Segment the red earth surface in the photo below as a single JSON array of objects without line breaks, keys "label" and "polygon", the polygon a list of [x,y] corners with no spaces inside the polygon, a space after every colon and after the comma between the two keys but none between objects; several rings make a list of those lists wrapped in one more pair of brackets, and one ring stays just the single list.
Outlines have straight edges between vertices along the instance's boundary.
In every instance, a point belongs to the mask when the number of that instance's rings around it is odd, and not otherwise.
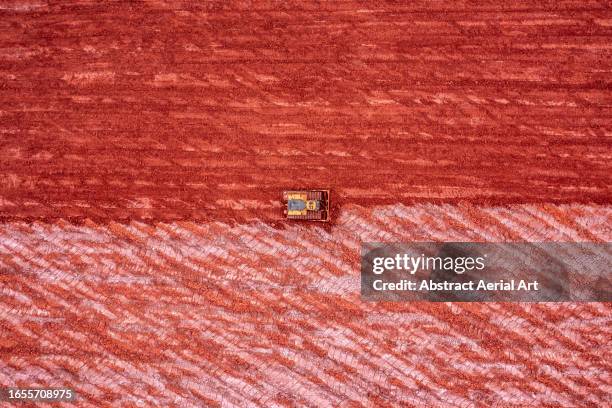
[{"label": "red earth surface", "polygon": [[531,2],[376,2],[342,1],[321,3],[264,1],[204,2],[151,1],[134,3],[15,1],[0,7],[0,218],[5,219],[68,219],[233,220],[279,218],[278,201],[281,189],[310,187],[331,188],[336,205],[466,201],[489,204],[540,202],[610,203],[610,147],[612,14],[608,3],[599,1]]},{"label": "red earth surface", "polygon": [[357,205],[345,208],[331,231],[292,222],[277,228],[260,221],[230,225],[222,222],[122,223],[14,222],[0,225],[0,385],[5,386],[71,387],[78,396],[77,406],[267,407],[597,407],[605,406],[610,394],[612,309],[610,303],[486,303],[370,302],[360,300],[359,254],[361,242],[466,241],[609,241],[612,212],[609,207],[577,205],[518,205],[486,208],[421,204],[408,207],[401,205],[365,209]]},{"label": "red earth surface", "polygon": [[[0,4],[0,386],[72,387],[79,394],[78,406],[262,406],[376,406],[605,406],[611,394],[612,313],[609,303],[521,304],[390,303],[362,302],[359,296],[359,252],[361,242],[434,241],[612,241],[612,122],[612,9],[605,1],[332,1],[145,1],[135,2],[11,0]],[[331,188],[333,221],[327,226],[281,221],[280,194],[284,188]]]}]

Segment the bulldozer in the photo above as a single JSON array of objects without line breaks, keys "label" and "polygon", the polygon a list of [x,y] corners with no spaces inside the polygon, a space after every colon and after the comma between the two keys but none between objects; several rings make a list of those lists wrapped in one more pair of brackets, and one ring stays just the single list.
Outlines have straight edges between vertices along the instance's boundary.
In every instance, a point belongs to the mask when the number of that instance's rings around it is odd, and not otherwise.
[{"label": "bulldozer", "polygon": [[285,205],[284,214],[287,219],[311,221],[318,221],[325,222],[329,221],[329,190],[293,190],[289,191],[283,191],[282,200]]}]

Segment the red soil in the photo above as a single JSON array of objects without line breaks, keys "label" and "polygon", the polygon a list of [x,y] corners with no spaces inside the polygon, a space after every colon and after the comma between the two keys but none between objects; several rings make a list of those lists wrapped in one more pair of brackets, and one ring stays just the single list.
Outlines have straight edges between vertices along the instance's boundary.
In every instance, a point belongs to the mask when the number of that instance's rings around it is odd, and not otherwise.
[{"label": "red soil", "polygon": [[182,222],[148,224],[139,222],[74,225],[67,223],[0,223],[0,386],[73,387],[79,397],[77,407],[128,406],[217,407],[268,407],[272,406],[361,407],[491,407],[604,407],[610,395],[612,303],[497,303],[363,302],[359,295],[359,248],[361,242],[461,240],[609,241],[612,212],[608,206],[534,205],[483,208],[471,206],[446,207],[427,205],[345,208],[332,233],[293,222],[278,230],[260,222],[239,224]]},{"label": "red soil", "polygon": [[[359,300],[359,246],[361,242],[414,240],[531,241],[610,241],[611,55],[612,11],[603,1],[453,1],[375,2],[237,1],[49,2],[23,0],[0,2],[0,222],[0,267],[0,375],[0,385],[73,386],[83,406],[244,406],[383,406],[490,406],[499,403],[520,406],[603,406],[609,398],[610,304],[601,303],[563,304],[495,304],[367,303]],[[283,188],[331,188],[334,226],[260,222],[280,218],[279,197]],[[419,202],[449,202],[457,206],[435,206]],[[129,219],[179,222],[140,223]],[[53,222],[19,223],[35,218]]]},{"label": "red soil", "polygon": [[550,202],[610,202],[610,89],[612,12],[604,2],[588,1],[487,3],[440,2],[379,3],[331,2],[315,7],[302,2],[207,2],[196,7],[195,2],[150,1],[145,4],[82,2],[47,5],[22,1],[0,7],[0,219],[14,219],[220,219],[279,218],[278,195],[283,188],[331,187],[337,207],[348,202],[365,205],[427,201],[489,203]]}]

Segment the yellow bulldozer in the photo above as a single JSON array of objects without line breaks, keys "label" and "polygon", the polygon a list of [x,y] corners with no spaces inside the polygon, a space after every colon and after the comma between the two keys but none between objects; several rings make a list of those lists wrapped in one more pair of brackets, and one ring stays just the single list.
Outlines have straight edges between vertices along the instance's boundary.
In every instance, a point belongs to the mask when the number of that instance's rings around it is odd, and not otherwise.
[{"label": "yellow bulldozer", "polygon": [[329,190],[292,190],[283,192],[282,200],[285,205],[284,214],[287,219],[328,222],[329,218]]}]

